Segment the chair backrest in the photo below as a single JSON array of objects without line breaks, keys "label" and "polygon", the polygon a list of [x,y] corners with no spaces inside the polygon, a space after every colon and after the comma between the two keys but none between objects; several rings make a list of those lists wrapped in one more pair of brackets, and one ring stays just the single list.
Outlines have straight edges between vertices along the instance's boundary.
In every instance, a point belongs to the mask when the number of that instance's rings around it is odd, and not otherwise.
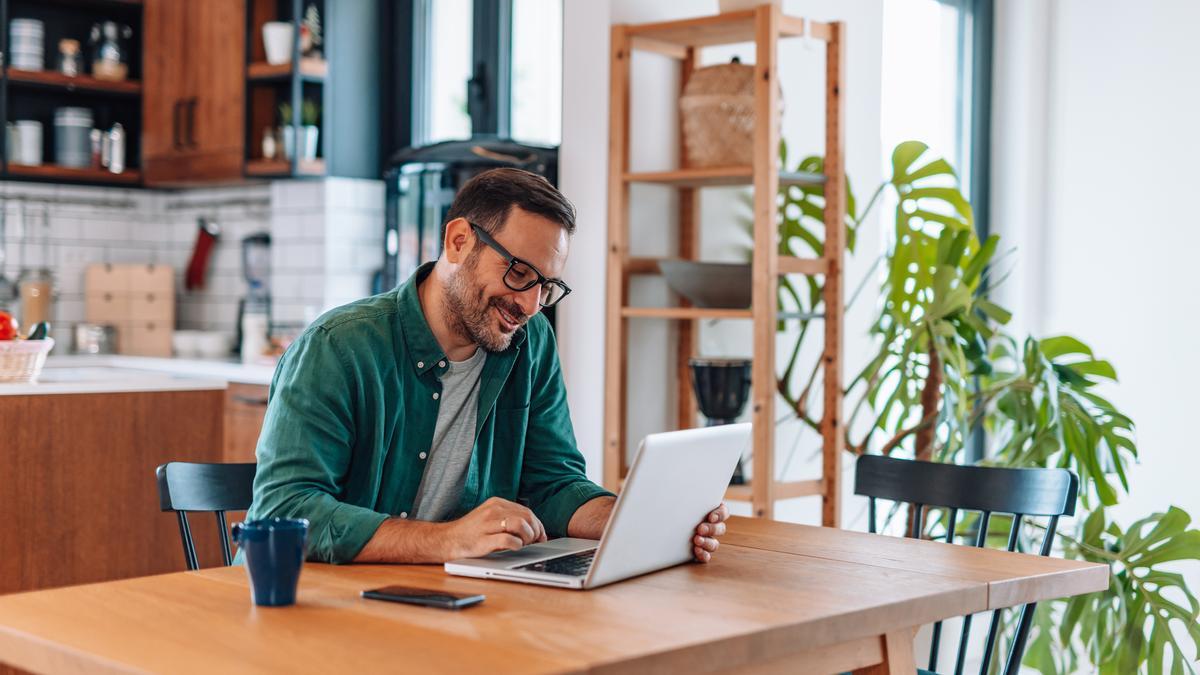
[{"label": "chair backrest", "polygon": [[213,512],[216,517],[224,565],[233,564],[225,511],[243,511],[249,509],[252,501],[252,491],[256,463],[219,464],[180,462],[171,462],[157,467],[156,472],[161,511],[174,511],[177,515],[187,568],[192,571],[200,568],[186,512]]},{"label": "chair backrest", "polygon": [[[979,512],[971,545],[982,547],[986,543],[991,516],[996,513],[1013,516],[1007,542],[1007,551],[1016,551],[1024,519],[1045,516],[1048,520],[1039,555],[1049,555],[1060,516],[1073,516],[1078,492],[1078,478],[1066,469],[1021,469],[969,466],[897,459],[878,455],[862,455],[856,465],[855,494],[869,496],[869,532],[877,532],[877,499],[883,499],[911,504],[913,521],[905,534],[910,537],[922,537],[926,508],[938,508],[947,511],[945,541],[954,543],[960,511]],[[1014,674],[1018,671],[1037,603],[1023,606],[1004,672]],[[984,651],[981,673],[988,672],[996,642],[1001,610],[997,609],[993,613]],[[962,675],[972,616],[965,616],[963,622],[954,674]],[[939,622],[934,625],[928,670],[936,671],[941,629]]]}]

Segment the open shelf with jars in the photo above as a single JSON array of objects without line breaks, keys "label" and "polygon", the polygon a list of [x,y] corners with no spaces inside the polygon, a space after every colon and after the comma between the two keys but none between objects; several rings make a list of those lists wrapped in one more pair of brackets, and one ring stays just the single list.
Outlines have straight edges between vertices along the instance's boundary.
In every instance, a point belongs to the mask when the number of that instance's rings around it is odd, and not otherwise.
[{"label": "open shelf with jars", "polygon": [[142,51],[143,3],[139,0],[0,0],[0,23],[5,27],[0,41],[7,58],[0,75],[0,124],[7,132],[0,135],[0,175],[7,179],[97,184],[136,185],[140,183],[140,143],[142,127]]}]

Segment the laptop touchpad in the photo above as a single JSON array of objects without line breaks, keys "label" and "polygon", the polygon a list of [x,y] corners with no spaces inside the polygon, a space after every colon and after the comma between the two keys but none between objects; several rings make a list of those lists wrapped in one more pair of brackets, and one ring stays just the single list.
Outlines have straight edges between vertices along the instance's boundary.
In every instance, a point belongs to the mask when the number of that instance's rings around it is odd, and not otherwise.
[{"label": "laptop touchpad", "polygon": [[598,545],[599,541],[564,537],[526,546],[521,549],[500,551],[485,556],[479,560],[493,561],[501,563],[506,567],[521,565],[594,548]]}]

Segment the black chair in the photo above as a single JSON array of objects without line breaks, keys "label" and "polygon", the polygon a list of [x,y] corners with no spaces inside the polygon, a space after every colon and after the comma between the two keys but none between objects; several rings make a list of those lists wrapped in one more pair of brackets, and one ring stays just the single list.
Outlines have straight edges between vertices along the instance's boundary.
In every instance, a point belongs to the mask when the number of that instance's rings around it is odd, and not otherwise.
[{"label": "black chair", "polygon": [[252,488],[256,467],[254,463],[217,464],[207,463],[171,462],[157,467],[156,472],[161,511],[173,511],[177,514],[187,570],[199,570],[199,564],[186,512],[213,512],[216,516],[224,564],[232,565],[231,549],[225,511],[243,511],[249,509],[252,499]]},{"label": "black chair", "polygon": [[[1078,490],[1078,478],[1066,469],[1015,469],[971,466],[904,460],[875,455],[864,455],[858,459],[856,467],[855,494],[869,496],[869,532],[877,532],[876,508],[878,499],[907,503],[913,506],[911,529],[905,534],[911,537],[922,536],[926,508],[946,509],[946,541],[953,544],[960,510],[979,512],[971,544],[979,548],[985,545],[991,516],[995,513],[1011,515],[1013,520],[1008,536],[1007,551],[1016,551],[1023,519],[1030,517],[1048,517],[1045,536],[1040,547],[1040,555],[1048,556],[1060,516],[1073,516]],[[1017,674],[1031,626],[1036,602],[1023,607],[1004,673],[1011,675]],[[1001,610],[993,611],[980,673],[987,673],[993,656]],[[972,616],[964,616],[954,674],[961,675],[968,644]],[[939,622],[934,624],[928,670],[936,671],[941,629]]]}]

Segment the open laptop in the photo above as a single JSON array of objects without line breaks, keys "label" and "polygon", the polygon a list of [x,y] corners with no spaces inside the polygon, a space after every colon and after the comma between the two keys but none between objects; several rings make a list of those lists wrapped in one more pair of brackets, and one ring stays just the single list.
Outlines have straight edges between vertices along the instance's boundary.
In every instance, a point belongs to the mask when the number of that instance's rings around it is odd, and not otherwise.
[{"label": "open laptop", "polygon": [[524,547],[520,550],[497,552],[481,558],[461,559],[445,563],[445,570],[450,574],[578,589],[589,589],[680,564],[692,559],[694,529],[721,501],[738,461],[751,443],[751,424],[746,423],[647,435],[643,440],[600,541],[564,537]]}]

